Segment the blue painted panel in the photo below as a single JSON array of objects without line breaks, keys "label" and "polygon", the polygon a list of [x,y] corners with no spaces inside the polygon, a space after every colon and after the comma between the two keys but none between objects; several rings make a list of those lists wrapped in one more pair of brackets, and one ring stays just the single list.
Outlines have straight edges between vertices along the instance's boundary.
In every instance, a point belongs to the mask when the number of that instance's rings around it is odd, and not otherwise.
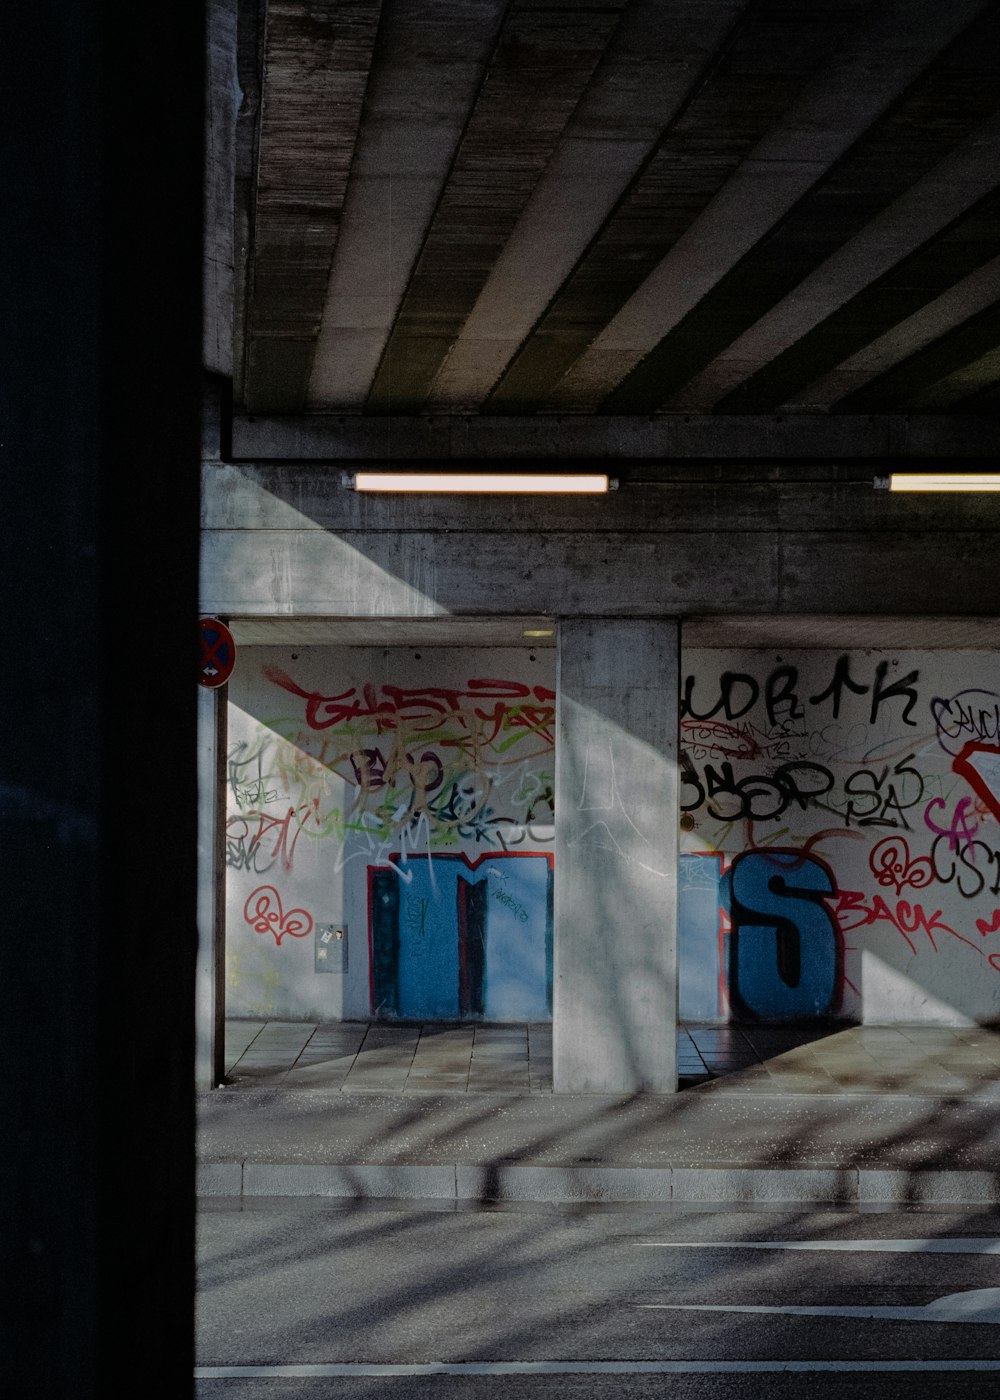
[{"label": "blue painted panel", "polygon": [[548,888],[551,874],[547,856],[525,856],[486,860],[480,868],[488,887],[488,935],[486,944],[485,1011],[487,1018],[500,1021],[545,1020],[551,1015],[547,974],[548,949],[551,943],[551,927],[548,920]]},{"label": "blue painted panel", "polygon": [[409,884],[397,876],[399,883],[399,958],[397,974],[397,1006],[399,1016],[456,1021],[459,1015],[459,954],[456,923],[457,879],[459,872],[454,863],[413,861],[408,868]]},{"label": "blue painted panel", "polygon": [[713,854],[686,854],[681,856],[679,864],[678,918],[679,924],[678,957],[679,991],[679,1016],[684,1021],[711,1021],[720,1017],[719,990],[720,968],[719,953],[720,896],[719,891],[721,857]]},{"label": "blue painted panel", "polygon": [[[546,853],[489,856],[473,864],[458,854],[443,854],[412,860],[393,869],[371,868],[371,923],[374,1012],[383,1015],[432,1020],[484,1019],[495,1021],[545,1020],[551,1017],[551,945],[552,937],[551,864]],[[394,899],[385,887],[391,882]]]}]

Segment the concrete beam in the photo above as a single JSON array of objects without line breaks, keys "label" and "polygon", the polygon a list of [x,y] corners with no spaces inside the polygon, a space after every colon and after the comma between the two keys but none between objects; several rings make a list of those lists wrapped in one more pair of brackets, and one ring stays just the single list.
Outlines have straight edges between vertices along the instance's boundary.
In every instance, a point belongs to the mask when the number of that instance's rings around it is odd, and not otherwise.
[{"label": "concrete beam", "polygon": [[885,469],[885,460],[879,465],[820,465],[791,468],[690,464],[672,468],[656,464],[623,464],[619,489],[602,496],[381,495],[355,492],[344,481],[344,469],[321,463],[264,464],[204,462],[201,522],[206,531],[331,531],[338,534],[440,534],[442,546],[467,533],[549,537],[555,534],[630,536],[705,534],[770,536],[843,533],[871,534],[937,531],[1000,533],[1000,498],[967,494],[931,498],[925,495],[895,495],[873,488],[877,472]]},{"label": "concrete beam", "polygon": [[329,280],[307,399],[310,408],[360,407],[365,402],[490,57],[504,10],[504,0],[471,0],[457,7],[453,0],[386,0]]},{"label": "concrete beam", "polygon": [[923,530],[827,532],[691,530],[672,534],[595,531],[575,533],[366,531],[340,535],[321,530],[225,530],[204,532],[202,540],[202,609],[220,615],[294,615],[361,617],[507,614],[654,617],[661,614],[817,613],[988,614],[997,612],[997,530],[944,530],[932,524]]},{"label": "concrete beam", "polygon": [[676,938],[678,850],[677,761],[678,627],[673,620],[575,619],[560,624],[557,712],[553,1026],[554,1089],[558,1092],[627,1093],[642,1091],[668,1093],[676,1090]]},{"label": "concrete beam", "polygon": [[418,411],[550,158],[617,25],[627,0],[606,0],[600,8],[550,6],[543,0],[522,0],[507,9],[490,66],[465,128],[367,401],[370,412]]},{"label": "concrete beam", "polygon": [[976,269],[910,316],[892,327],[825,374],[798,390],[794,396],[797,403],[808,406],[810,411],[829,409],[835,402],[860,389],[892,368],[907,356],[921,350],[968,319],[1000,300],[1000,255]]},{"label": "concrete beam", "polygon": [[345,464],[469,461],[494,464],[501,471],[505,462],[603,461],[761,461],[770,464],[799,461],[841,462],[866,459],[883,464],[887,459],[995,457],[997,424],[991,417],[793,414],[704,416],[668,415],[657,416],[571,415],[464,415],[385,417],[314,415],[298,417],[237,416],[232,425],[233,460],[328,461]]},{"label": "concrete beam", "polygon": [[555,298],[633,180],[656,149],[663,134],[705,82],[707,70],[747,0],[632,0],[528,203],[494,265],[434,385],[429,406],[443,411],[478,407]]},{"label": "concrete beam", "polygon": [[914,395],[915,402],[937,408],[946,407],[977,393],[1000,380],[1000,348],[993,348]]},{"label": "concrete beam", "polygon": [[755,147],[699,217],[563,377],[549,398],[552,409],[584,412],[604,402],[722,278],[754,248],[890,106],[949,43],[985,8],[981,0],[957,0],[945,7],[936,0],[897,0],[875,7],[866,23],[857,24],[849,40],[833,53],[821,73]]},{"label": "concrete beam", "polygon": [[[750,379],[922,245],[927,244],[974,205],[995,190],[1000,159],[1000,118],[985,124],[841,246],[767,312],[727,345],[725,349],[662,404],[674,411],[705,412]],[[765,405],[747,402],[749,412]],[[916,347],[911,346],[900,352],[899,359]],[[768,407],[782,402],[772,398]]]},{"label": "concrete beam", "polygon": [[264,25],[262,94],[255,193],[251,280],[244,388],[245,402],[251,410],[298,412],[304,405],[378,25],[381,0],[355,0],[351,6],[310,5],[303,0],[269,0]]}]

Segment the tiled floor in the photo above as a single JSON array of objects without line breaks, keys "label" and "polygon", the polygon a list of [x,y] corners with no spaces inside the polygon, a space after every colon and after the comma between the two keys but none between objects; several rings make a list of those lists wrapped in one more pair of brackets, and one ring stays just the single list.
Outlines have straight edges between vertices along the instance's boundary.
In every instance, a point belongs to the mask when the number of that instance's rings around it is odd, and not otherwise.
[{"label": "tiled floor", "polygon": [[[480,1026],[395,1026],[349,1022],[326,1023],[232,1020],[226,1023],[226,1080],[236,1086],[282,1085],[289,1088],[408,1093],[474,1092],[543,1093],[552,1092],[552,1038],[550,1025]],[[1000,1098],[1000,1031],[985,1028],[879,1027],[689,1025],[678,1033],[678,1068],[682,1088],[712,1082],[721,1091],[841,1094],[863,1093]]]}]

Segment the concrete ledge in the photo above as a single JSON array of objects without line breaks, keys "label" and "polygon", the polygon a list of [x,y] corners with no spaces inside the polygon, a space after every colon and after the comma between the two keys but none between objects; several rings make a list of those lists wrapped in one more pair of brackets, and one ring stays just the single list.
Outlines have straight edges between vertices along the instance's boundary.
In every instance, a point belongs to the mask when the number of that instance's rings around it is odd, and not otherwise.
[{"label": "concrete ledge", "polygon": [[242,1164],[238,1162],[222,1162],[220,1163],[198,1163],[196,1167],[196,1196],[240,1196],[242,1192]]},{"label": "concrete ledge", "polygon": [[861,1169],[858,1173],[858,1199],[860,1203],[895,1204],[966,1204],[995,1205],[1000,1203],[1000,1173],[971,1170],[895,1170]]},{"label": "concrete ledge", "polygon": [[199,1197],[307,1197],[348,1199],[482,1201],[558,1203],[757,1203],[768,1204],[818,1202],[889,1205],[1000,1205],[1000,1171],[853,1168],[655,1167],[600,1165],[549,1166],[503,1162],[474,1164],[339,1164],[231,1162],[199,1163],[195,1178]]},{"label": "concrete ledge", "polygon": [[376,1164],[353,1165],[335,1164],[276,1164],[247,1162],[243,1172],[243,1195],[248,1196],[316,1196],[350,1198],[417,1199],[455,1199],[455,1165]]},{"label": "concrete ledge", "polygon": [[791,1202],[806,1201],[849,1202],[857,1199],[857,1172],[851,1168],[809,1169],[732,1167],[728,1168],[673,1168],[672,1173],[672,1200],[688,1202]]},{"label": "concrete ledge", "polygon": [[555,1167],[486,1164],[474,1166],[458,1166],[456,1172],[457,1195],[460,1200],[564,1202],[670,1202],[672,1168],[655,1168],[599,1166]]}]

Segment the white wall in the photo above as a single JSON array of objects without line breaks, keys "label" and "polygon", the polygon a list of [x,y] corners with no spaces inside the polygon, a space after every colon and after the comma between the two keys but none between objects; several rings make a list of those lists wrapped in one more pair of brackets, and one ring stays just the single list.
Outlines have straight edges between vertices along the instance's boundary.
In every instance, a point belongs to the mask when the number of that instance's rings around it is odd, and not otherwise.
[{"label": "white wall", "polygon": [[229,688],[227,783],[227,1015],[363,1020],[375,1010],[387,1017],[542,1021],[551,1014],[551,975],[555,656],[553,649],[292,646],[243,646]]},{"label": "white wall", "polygon": [[777,1019],[830,1014],[875,1023],[923,1021],[958,1024],[1000,1018],[1000,659],[993,651],[702,650],[683,651],[681,726],[680,1010],[683,1019]]}]

